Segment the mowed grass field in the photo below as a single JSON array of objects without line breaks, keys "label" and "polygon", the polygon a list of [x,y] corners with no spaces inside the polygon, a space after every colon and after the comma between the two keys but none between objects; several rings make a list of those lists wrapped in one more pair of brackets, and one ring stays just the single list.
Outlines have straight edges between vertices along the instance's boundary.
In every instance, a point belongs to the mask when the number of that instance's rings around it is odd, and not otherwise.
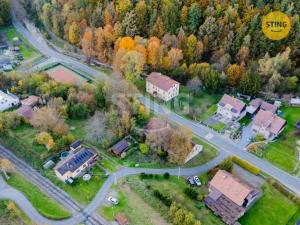
[{"label": "mowed grass field", "polygon": [[26,197],[32,204],[35,209],[44,216],[50,219],[59,220],[67,218],[71,216],[71,215],[68,211],[61,207],[58,203],[51,199],[42,192],[34,185],[28,181],[21,175],[17,173],[13,173],[10,178],[7,182],[8,184],[22,192]]},{"label": "mowed grass field", "polygon": [[300,136],[295,135],[295,123],[300,120],[300,108],[286,107],[282,107],[281,109],[283,112],[283,118],[288,121],[285,130],[280,134],[279,138],[276,142],[269,144],[265,150],[266,151],[264,156],[266,159],[280,168],[292,174],[296,174],[299,170],[296,166],[299,158],[298,155],[299,154],[297,150],[296,145],[297,140],[300,140]]},{"label": "mowed grass field", "polygon": [[120,213],[124,215],[128,219],[130,224],[139,225],[152,225],[154,224],[165,225],[169,224],[160,216],[161,215],[148,205],[135,193],[131,190],[128,185],[119,183],[118,186],[113,187],[113,191],[116,192],[116,196],[119,201],[119,204],[115,206],[109,204],[104,206],[99,209],[99,214],[109,221],[113,221],[115,216]]},{"label": "mowed grass field", "polygon": [[264,184],[263,189],[263,196],[256,202],[254,206],[252,206],[240,220],[241,225],[286,225],[297,211],[300,207],[290,200],[285,196],[274,188],[269,184]]}]

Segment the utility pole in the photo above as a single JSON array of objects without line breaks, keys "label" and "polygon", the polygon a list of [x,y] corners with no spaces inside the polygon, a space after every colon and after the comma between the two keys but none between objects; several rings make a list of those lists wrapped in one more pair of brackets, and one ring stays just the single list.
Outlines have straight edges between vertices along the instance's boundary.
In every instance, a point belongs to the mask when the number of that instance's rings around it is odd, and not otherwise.
[{"label": "utility pole", "polygon": [[178,169],[178,178],[179,180],[181,170],[180,166]]}]

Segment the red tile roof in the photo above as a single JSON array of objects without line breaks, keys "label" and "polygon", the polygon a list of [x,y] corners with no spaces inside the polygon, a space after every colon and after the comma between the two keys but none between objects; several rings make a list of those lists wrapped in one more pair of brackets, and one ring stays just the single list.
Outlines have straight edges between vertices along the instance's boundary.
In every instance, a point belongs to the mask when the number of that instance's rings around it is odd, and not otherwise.
[{"label": "red tile roof", "polygon": [[152,117],[148,123],[146,127],[146,130],[149,131],[160,130],[168,127],[168,124],[166,120],[164,119],[163,119],[156,117]]},{"label": "red tile roof", "polygon": [[250,105],[256,108],[260,107],[263,101],[261,98],[255,98],[257,99],[253,99],[250,103]]},{"label": "red tile roof", "polygon": [[262,109],[266,111],[271,111],[269,112],[275,113],[277,110],[278,109],[277,106],[274,105],[267,102],[263,101],[260,107]]},{"label": "red tile roof", "polygon": [[211,186],[216,189],[220,192],[225,196],[238,205],[241,206],[243,205],[245,199],[250,193],[250,192],[254,189],[249,186],[239,181],[239,180],[229,173],[223,170],[219,170],[210,182]]},{"label": "red tile roof", "polygon": [[156,72],[152,72],[147,78],[147,81],[161,89],[165,91],[169,91],[169,89],[173,87],[175,84],[179,84],[180,83],[176,81],[167,76],[163,75],[160,73]]},{"label": "red tile roof", "polygon": [[24,105],[25,106],[20,106],[22,107],[18,108],[16,112],[21,116],[28,120],[31,120],[33,116],[33,110],[30,106]]},{"label": "red tile roof", "polygon": [[22,105],[29,106],[33,106],[38,103],[39,99],[39,97],[37,96],[31,96],[27,97],[26,99],[24,99],[21,101]]},{"label": "red tile roof", "polygon": [[286,121],[270,111],[260,110],[255,116],[253,121],[256,126],[260,127],[264,127],[272,133],[277,135],[284,126],[285,126],[286,122]]},{"label": "red tile roof", "polygon": [[228,104],[229,105],[233,108],[239,113],[244,109],[245,105],[245,103],[244,103],[238,99],[235,98],[226,94],[225,93],[219,103],[220,105],[220,103],[224,105]]}]

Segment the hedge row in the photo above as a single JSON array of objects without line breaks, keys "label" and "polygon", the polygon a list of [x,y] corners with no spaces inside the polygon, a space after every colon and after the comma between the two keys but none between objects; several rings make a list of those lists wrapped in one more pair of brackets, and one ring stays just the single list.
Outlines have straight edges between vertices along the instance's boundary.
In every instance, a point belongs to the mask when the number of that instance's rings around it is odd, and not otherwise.
[{"label": "hedge row", "polygon": [[282,184],[275,180],[271,178],[270,178],[266,181],[277,190],[280,192],[289,199],[299,206],[300,206],[300,198],[299,198],[296,196],[284,186]]},{"label": "hedge row", "polygon": [[259,175],[261,172],[261,170],[260,169],[245,161],[235,156],[233,156],[232,159],[232,161],[246,170],[250,172],[255,175]]}]

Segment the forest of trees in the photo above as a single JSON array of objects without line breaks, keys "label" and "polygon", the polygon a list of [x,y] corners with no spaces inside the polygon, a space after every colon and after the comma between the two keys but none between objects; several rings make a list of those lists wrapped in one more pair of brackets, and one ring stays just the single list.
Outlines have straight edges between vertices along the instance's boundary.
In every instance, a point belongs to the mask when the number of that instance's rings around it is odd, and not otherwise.
[{"label": "forest of trees", "polygon": [[6,25],[10,24],[11,20],[10,9],[9,0],[0,0],[0,27]]},{"label": "forest of trees", "polygon": [[[164,0],[55,0],[51,1],[43,0],[23,0],[25,6],[31,17],[38,23],[48,27],[58,36],[81,48],[88,57],[95,57],[101,61],[113,64],[116,71],[121,72],[127,79],[132,80],[137,79],[142,71],[160,71],[183,83],[197,77],[208,91],[215,92],[231,87],[244,93],[254,95],[261,90],[270,92],[287,93],[300,92],[299,84],[300,74],[300,24],[299,19],[300,1],[286,0]],[[288,37],[280,41],[272,41],[266,38],[261,30],[261,24],[262,16],[273,10],[281,10],[290,16],[292,24],[292,28]]]}]

